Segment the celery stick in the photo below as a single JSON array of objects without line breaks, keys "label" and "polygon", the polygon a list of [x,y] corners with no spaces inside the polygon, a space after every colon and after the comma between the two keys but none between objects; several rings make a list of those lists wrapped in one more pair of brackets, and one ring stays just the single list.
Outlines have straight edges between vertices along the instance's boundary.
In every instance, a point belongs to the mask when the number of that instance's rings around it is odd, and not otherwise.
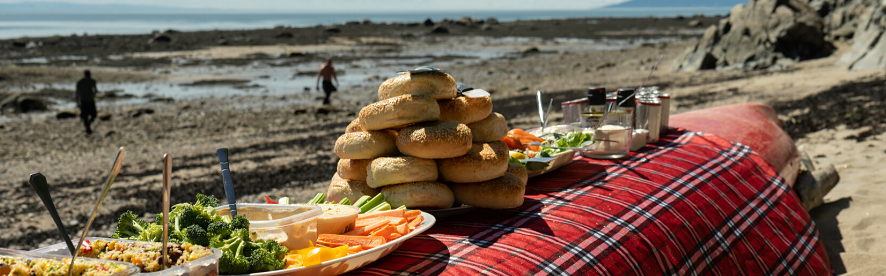
[{"label": "celery stick", "polygon": [[342,205],[351,205],[351,203],[348,198],[345,198],[343,199],[337,204]]},{"label": "celery stick", "polygon": [[321,196],[325,195],[322,193],[318,193],[313,199],[308,202],[308,204],[315,204],[319,202],[321,197]]},{"label": "celery stick", "polygon": [[290,201],[289,197],[283,197],[278,200],[278,204],[290,204]]},{"label": "celery stick", "polygon": [[384,202],[384,198],[383,194],[380,193],[374,197],[361,207],[361,213],[365,213],[369,211],[371,209],[377,206],[383,202]]},{"label": "celery stick", "polygon": [[389,203],[385,202],[368,211],[365,213],[369,213],[378,211],[382,211],[391,210],[391,207]]},{"label": "celery stick", "polygon": [[396,210],[407,210],[407,209],[405,205],[401,205],[401,206],[395,209]]},{"label": "celery stick", "polygon": [[353,205],[353,206],[358,207],[362,207],[362,205],[365,205],[370,199],[370,197],[366,195],[362,195]]}]

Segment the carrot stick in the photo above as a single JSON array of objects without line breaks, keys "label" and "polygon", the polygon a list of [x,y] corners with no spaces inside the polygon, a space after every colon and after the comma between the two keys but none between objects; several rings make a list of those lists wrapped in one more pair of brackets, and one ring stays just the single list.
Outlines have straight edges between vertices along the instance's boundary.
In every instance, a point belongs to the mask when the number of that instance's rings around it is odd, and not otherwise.
[{"label": "carrot stick", "polygon": [[402,237],[402,235],[398,233],[392,233],[390,236],[389,234],[388,241],[394,240],[398,238]]},{"label": "carrot stick", "polygon": [[350,236],[327,234],[320,234],[317,240],[318,243],[329,244],[342,244],[350,246],[354,246],[359,245],[363,248],[368,249],[374,248],[382,245],[386,243],[386,239],[384,237],[372,236]]},{"label": "carrot stick", "polygon": [[402,210],[396,210],[378,211],[365,214],[360,214],[357,218],[358,220],[363,219],[386,216],[389,217],[405,217],[405,211],[401,209]]},{"label": "carrot stick", "polygon": [[423,221],[423,216],[419,216],[415,218],[408,223],[409,227],[417,228]]},{"label": "carrot stick", "polygon": [[350,246],[348,249],[348,254],[355,254],[360,252],[361,250],[362,252],[362,246],[360,245],[356,245],[354,246]]},{"label": "carrot stick", "polygon": [[395,227],[397,231],[400,235],[404,235],[408,234],[409,230],[409,226],[406,224],[400,224],[402,225],[398,225]]},{"label": "carrot stick", "polygon": [[367,235],[376,230],[384,226],[389,224],[391,222],[388,220],[380,220],[377,222],[363,227],[359,227],[353,230],[343,234],[344,235]]},{"label": "carrot stick", "polygon": [[401,221],[406,220],[405,218],[401,217],[389,217],[386,216],[382,217],[377,217],[373,218],[361,219],[356,220],[355,225],[356,228],[368,226],[376,223],[380,221],[387,221],[391,224],[396,224],[394,225],[401,223]]},{"label": "carrot stick", "polygon": [[396,229],[393,227],[389,225],[383,228],[373,232],[370,236],[375,236],[386,237],[393,233],[397,233]]},{"label": "carrot stick", "polygon": [[413,219],[416,217],[421,215],[421,211],[419,210],[409,210],[411,211],[406,211],[405,214],[406,219],[411,221]]}]

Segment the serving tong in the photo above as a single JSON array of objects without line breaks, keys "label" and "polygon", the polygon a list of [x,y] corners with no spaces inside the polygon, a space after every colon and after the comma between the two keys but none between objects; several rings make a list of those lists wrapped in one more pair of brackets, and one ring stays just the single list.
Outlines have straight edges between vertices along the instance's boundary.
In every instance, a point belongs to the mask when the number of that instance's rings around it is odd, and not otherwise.
[{"label": "serving tong", "polygon": [[163,155],[163,181],[162,210],[163,214],[162,219],[163,232],[162,237],[162,263],[163,269],[167,269],[169,264],[168,255],[168,246],[167,248],[168,240],[169,220],[170,204],[171,182],[172,160],[171,156],[168,153]]}]

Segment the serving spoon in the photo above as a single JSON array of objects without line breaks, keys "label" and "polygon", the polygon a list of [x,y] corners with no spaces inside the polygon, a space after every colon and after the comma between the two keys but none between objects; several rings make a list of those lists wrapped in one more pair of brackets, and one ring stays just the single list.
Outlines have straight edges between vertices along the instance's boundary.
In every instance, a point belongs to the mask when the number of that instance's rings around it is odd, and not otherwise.
[{"label": "serving spoon", "polygon": [[105,186],[103,188],[99,198],[85,227],[82,235],[77,244],[74,255],[72,253],[71,261],[68,272],[68,276],[71,276],[73,272],[73,265],[80,249],[88,234],[90,227],[98,213],[100,207],[103,201],[106,197],[119,171],[122,164],[124,154],[126,149],[122,146],[119,150],[108,176]]},{"label": "serving spoon", "polygon": [[76,255],[76,250],[68,233],[60,218],[52,198],[50,194],[48,185],[45,177],[40,173],[30,174],[29,182],[39,196],[49,212],[68,248],[72,255]]}]

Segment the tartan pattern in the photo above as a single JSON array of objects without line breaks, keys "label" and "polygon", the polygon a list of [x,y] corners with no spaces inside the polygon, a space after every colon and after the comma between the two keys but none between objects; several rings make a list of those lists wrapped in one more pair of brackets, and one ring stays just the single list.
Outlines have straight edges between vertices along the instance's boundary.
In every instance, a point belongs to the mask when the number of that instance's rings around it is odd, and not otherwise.
[{"label": "tartan pattern", "polygon": [[815,226],[795,195],[774,168],[747,146],[726,141],[716,136],[673,129],[654,147],[647,147],[620,160],[608,161],[577,157],[569,164],[544,176],[529,181],[523,206],[507,210],[477,210],[465,216],[442,219],[431,229],[407,241],[388,256],[353,272],[349,275],[614,275],[830,275],[831,270]]}]

